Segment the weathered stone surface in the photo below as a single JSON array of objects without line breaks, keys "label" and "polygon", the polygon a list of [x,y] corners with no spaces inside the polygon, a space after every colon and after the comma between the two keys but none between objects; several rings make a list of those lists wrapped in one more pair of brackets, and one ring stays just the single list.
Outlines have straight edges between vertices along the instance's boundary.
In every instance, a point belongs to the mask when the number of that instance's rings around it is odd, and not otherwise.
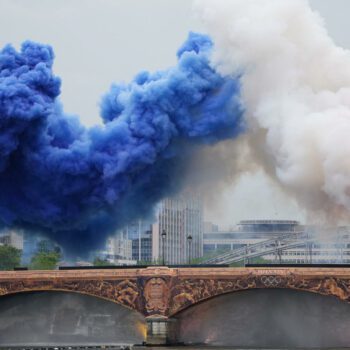
[{"label": "weathered stone surface", "polygon": [[29,291],[48,290],[56,290],[83,293],[110,300],[127,307],[138,311],[147,317],[169,317],[186,308],[201,301],[223,294],[243,290],[261,288],[284,288],[307,291],[327,295],[332,295],[342,300],[350,302],[350,270],[341,268],[207,268],[179,268],[152,267],[141,269],[95,270],[28,271],[0,272],[0,295],[10,294]]}]

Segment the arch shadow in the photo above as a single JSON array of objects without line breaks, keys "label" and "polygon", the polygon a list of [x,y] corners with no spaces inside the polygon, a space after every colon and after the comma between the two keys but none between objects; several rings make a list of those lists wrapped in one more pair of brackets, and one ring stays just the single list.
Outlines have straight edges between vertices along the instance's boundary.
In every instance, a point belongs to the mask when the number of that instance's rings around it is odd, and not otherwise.
[{"label": "arch shadow", "polygon": [[3,295],[0,299],[0,346],[63,345],[89,345],[112,344],[138,344],[144,342],[146,335],[146,322],[144,317],[137,311],[105,298],[80,292],[49,290],[42,291],[24,291]]},{"label": "arch shadow", "polygon": [[291,289],[250,289],[222,294],[203,300],[180,311],[173,316],[177,321],[176,339],[186,344],[203,344],[217,346],[226,346],[260,348],[286,348],[290,347],[313,348],[345,347],[350,345],[350,304],[335,297],[322,295],[314,292]]}]

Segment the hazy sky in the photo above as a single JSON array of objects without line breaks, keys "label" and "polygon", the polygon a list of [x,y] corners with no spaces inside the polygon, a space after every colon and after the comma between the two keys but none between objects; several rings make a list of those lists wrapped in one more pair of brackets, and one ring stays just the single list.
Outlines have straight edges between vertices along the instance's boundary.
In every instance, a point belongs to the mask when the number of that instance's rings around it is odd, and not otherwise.
[{"label": "hazy sky", "polygon": [[[174,64],[176,50],[185,39],[189,30],[199,31],[204,30],[191,11],[191,0],[5,0],[0,0],[0,47],[10,42],[17,47],[26,39],[52,44],[56,55],[54,70],[62,79],[62,100],[66,112],[78,114],[87,126],[99,122],[98,105],[101,95],[106,92],[113,81],[129,81],[139,70],[152,70],[163,69]],[[275,189],[263,174],[245,175],[235,186],[231,186],[217,201],[208,214],[208,218],[228,224],[233,223],[239,219],[260,218],[293,218],[303,219],[303,214],[294,202]],[[350,48],[350,22],[347,17],[350,12],[350,0],[310,0],[311,7],[320,12],[324,19],[330,34],[338,45]]]}]

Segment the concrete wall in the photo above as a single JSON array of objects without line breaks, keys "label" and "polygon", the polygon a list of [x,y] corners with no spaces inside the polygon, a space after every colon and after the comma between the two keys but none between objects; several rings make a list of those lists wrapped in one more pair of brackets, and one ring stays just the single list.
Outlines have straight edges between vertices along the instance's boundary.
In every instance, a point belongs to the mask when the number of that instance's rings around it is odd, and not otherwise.
[{"label": "concrete wall", "polygon": [[214,298],[183,311],[177,315],[177,340],[188,344],[205,343],[209,345],[223,346],[280,348],[289,347],[317,348],[321,347],[344,347],[350,345],[350,305],[333,297],[298,291],[278,289],[261,289],[232,293]]},{"label": "concrete wall", "polygon": [[89,344],[130,344],[141,343],[145,340],[146,330],[145,318],[135,311],[105,300],[81,294],[65,292],[34,292],[32,293],[22,293],[0,297],[0,346],[15,345],[50,345],[56,344],[60,345]]}]

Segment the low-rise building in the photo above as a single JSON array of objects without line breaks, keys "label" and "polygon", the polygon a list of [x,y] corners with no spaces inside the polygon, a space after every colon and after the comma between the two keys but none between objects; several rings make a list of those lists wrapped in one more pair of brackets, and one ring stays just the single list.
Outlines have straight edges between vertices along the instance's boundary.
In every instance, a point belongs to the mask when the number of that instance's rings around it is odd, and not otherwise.
[{"label": "low-rise building", "polygon": [[254,244],[273,238],[279,237],[291,233],[303,230],[303,228],[298,221],[288,220],[245,220],[239,222],[234,230],[204,232],[203,237],[203,250],[205,255],[214,251],[224,251],[233,250],[245,246]]},{"label": "low-rise building", "polygon": [[269,240],[275,241],[271,246],[278,245],[279,238],[294,233],[300,234],[306,242],[298,246],[288,249],[277,249],[269,253],[262,256],[263,259],[271,262],[292,263],[350,263],[350,227],[333,227],[327,228],[315,226],[304,226],[293,220],[246,220],[239,222],[235,230],[214,232],[205,232],[203,242],[204,254],[208,256],[230,251],[240,248],[249,246]]}]

